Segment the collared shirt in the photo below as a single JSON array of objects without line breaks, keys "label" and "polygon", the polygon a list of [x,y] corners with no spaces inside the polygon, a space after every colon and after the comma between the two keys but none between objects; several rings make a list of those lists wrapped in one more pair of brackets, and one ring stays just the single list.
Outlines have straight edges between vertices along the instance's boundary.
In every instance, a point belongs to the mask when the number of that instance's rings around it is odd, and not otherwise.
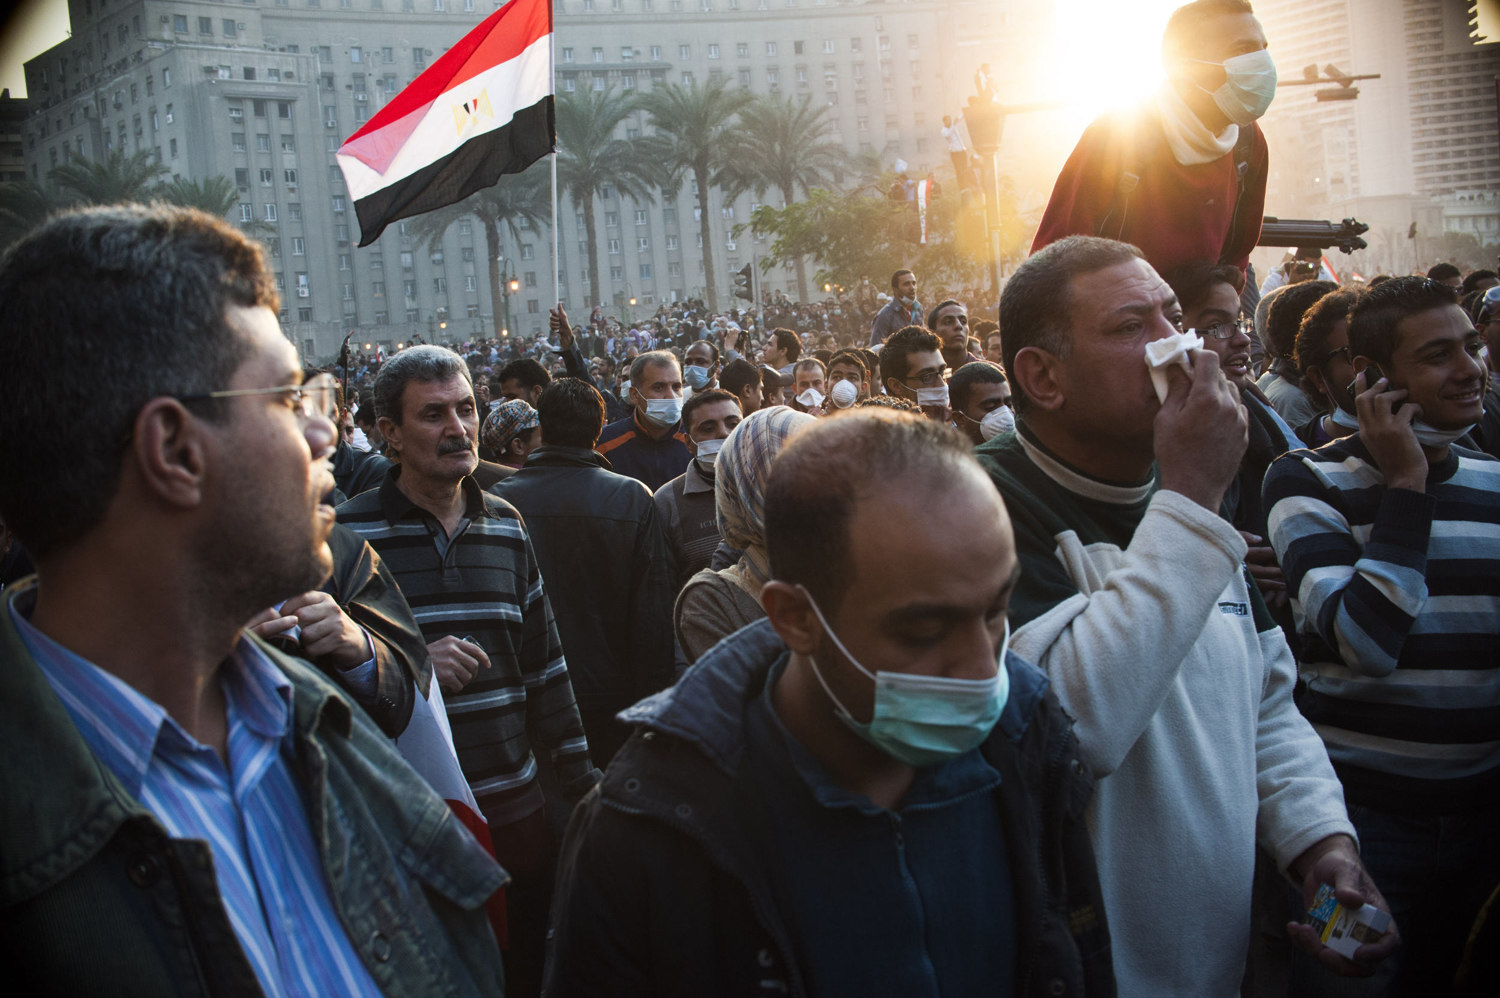
[{"label": "collared shirt", "polygon": [[947,762],[917,769],[913,784],[897,809],[889,810],[843,788],[780,722],[770,694],[787,661],[771,667],[764,688],[746,709],[746,766],[766,806],[766,827],[761,832],[772,893],[789,926],[811,994],[883,994],[953,996],[1011,993],[1015,988],[1017,928],[1006,837],[996,792],[1001,778],[976,749]]},{"label": "collared shirt", "polygon": [[351,944],[335,909],[303,801],[289,761],[292,751],[291,683],[251,642],[243,639],[221,673],[227,720],[228,763],[182,728],[160,706],[118,678],[63,647],[32,626],[12,604],[10,613],[22,640],[95,756],[174,838],[204,840],[212,850],[219,892],[236,935],[267,996],[381,994]]}]

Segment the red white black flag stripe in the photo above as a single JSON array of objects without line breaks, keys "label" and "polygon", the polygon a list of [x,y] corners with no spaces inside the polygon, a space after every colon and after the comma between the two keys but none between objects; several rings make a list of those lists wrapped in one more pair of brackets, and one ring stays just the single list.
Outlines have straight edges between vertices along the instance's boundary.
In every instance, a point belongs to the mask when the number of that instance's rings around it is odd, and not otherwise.
[{"label": "red white black flag stripe", "polygon": [[552,17],[550,0],[511,0],[464,37],[345,142],[335,155],[353,199],[361,230],[360,247],[374,242],[389,223],[452,204],[496,182],[502,174],[520,172],[556,147],[551,67]]}]

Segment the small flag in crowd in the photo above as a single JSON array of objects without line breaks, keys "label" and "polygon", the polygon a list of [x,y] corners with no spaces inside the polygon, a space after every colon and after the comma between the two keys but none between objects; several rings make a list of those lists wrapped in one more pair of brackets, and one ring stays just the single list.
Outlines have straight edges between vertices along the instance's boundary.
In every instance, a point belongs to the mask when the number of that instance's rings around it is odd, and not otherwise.
[{"label": "small flag in crowd", "polygon": [[495,183],[502,174],[519,172],[555,148],[555,126],[551,66],[552,16],[550,0],[511,0],[471,31],[392,100],[342,145],[335,155],[352,197],[361,230],[360,247],[373,243],[390,223],[449,205]]}]

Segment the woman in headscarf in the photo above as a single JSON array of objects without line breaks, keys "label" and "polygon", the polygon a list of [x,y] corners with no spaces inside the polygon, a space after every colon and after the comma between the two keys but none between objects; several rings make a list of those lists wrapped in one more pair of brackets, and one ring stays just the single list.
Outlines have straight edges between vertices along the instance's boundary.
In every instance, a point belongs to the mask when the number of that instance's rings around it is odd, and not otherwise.
[{"label": "woman in headscarf", "polygon": [[679,594],[674,611],[675,634],[689,664],[727,635],[765,616],[758,598],[769,574],[763,520],[765,487],[774,458],[791,435],[815,418],[782,405],[749,414],[730,434],[717,456],[715,475],[716,516],[724,545],[742,552],[739,561],[723,570],[704,569],[693,576]]}]

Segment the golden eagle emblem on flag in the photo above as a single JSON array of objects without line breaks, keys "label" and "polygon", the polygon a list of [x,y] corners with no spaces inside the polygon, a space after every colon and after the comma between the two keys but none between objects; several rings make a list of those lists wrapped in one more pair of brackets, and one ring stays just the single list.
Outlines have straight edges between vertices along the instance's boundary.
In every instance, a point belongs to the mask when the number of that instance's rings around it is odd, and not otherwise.
[{"label": "golden eagle emblem on flag", "polygon": [[493,120],[494,113],[486,90],[481,89],[480,93],[475,97],[452,106],[457,134],[461,136],[476,127],[482,117]]}]

